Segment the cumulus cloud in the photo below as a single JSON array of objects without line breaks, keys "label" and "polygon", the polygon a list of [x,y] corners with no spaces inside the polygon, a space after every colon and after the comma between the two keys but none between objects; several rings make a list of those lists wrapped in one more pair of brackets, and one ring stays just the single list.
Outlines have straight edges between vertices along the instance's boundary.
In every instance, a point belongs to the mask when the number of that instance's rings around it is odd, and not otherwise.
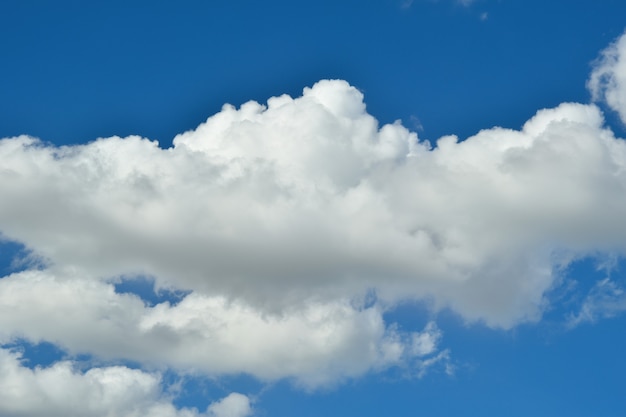
[{"label": "cumulus cloud", "polygon": [[49,367],[30,369],[23,366],[20,361],[20,354],[6,349],[0,349],[0,415],[8,417],[192,417],[207,417],[246,416],[250,414],[220,413],[199,414],[196,409],[176,409],[160,390],[160,376],[153,374],[120,366],[93,368],[83,373],[76,369],[70,361],[58,362]]},{"label": "cumulus cloud", "polygon": [[232,393],[221,400],[214,403],[209,406],[207,412],[209,417],[246,417],[252,415],[252,410],[249,398],[242,394],[236,393]]},{"label": "cumulus cloud", "polygon": [[366,111],[361,93],[343,81],[321,81],[298,98],[272,97],[265,106],[251,101],[237,109],[228,105],[196,129],[177,136],[171,149],[160,149],[155,142],[137,137],[101,139],[82,146],[54,147],[25,136],[0,140],[0,190],[4,203],[0,208],[0,229],[9,238],[23,243],[50,262],[50,270],[61,279],[68,267],[78,275],[104,278],[136,273],[155,277],[159,285],[191,290],[199,294],[242,301],[263,312],[278,313],[306,302],[354,298],[374,289],[382,305],[391,305],[402,299],[433,299],[435,307],[450,307],[469,320],[481,320],[490,325],[506,327],[541,317],[545,293],[555,282],[553,271],[561,253],[624,249],[626,228],[620,220],[626,201],[626,145],[604,126],[601,112],[593,105],[566,103],[552,109],[541,110],[519,130],[491,128],[461,142],[454,136],[440,138],[433,150],[399,123],[381,126]]},{"label": "cumulus cloud", "polygon": [[302,385],[311,388],[346,378],[359,376],[371,370],[378,370],[437,353],[440,333],[434,324],[429,324],[422,332],[402,333],[384,323],[379,307],[357,308],[345,300],[307,303],[273,314],[258,310],[239,301],[230,301],[222,296],[189,295],[173,307],[167,302],[148,307],[135,295],[115,293],[112,285],[83,277],[53,277],[46,271],[27,271],[0,279],[0,342],[7,343],[20,337],[35,343],[44,340],[57,344],[73,355],[87,353],[109,360],[129,359],[153,368],[168,366],[184,372],[200,372],[212,375],[236,374],[244,372],[265,380],[292,378]]},{"label": "cumulus cloud", "polygon": [[606,102],[608,106],[619,114],[622,122],[626,123],[626,32],[602,52],[599,58],[595,63],[594,68],[588,81],[588,87],[592,94],[594,100],[601,100]]}]

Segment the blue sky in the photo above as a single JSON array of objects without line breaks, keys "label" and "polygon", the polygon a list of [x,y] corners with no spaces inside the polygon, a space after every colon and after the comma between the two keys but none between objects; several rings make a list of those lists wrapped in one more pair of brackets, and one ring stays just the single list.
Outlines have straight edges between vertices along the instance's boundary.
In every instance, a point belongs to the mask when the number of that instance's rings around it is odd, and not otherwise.
[{"label": "blue sky", "polygon": [[621,416],[625,414],[626,232],[622,219],[626,201],[626,5],[620,1],[452,0],[165,2],[10,1],[0,4],[0,346],[0,416],[166,416],[170,417],[395,416]]}]

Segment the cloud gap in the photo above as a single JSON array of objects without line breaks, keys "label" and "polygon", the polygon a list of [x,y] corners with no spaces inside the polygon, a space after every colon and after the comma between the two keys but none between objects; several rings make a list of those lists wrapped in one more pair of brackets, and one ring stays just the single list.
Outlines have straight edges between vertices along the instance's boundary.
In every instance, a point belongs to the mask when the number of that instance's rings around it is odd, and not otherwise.
[{"label": "cloud gap", "polygon": [[37,254],[27,247],[23,243],[5,238],[0,231],[0,279],[13,273],[17,273],[29,269],[42,269],[46,267],[47,263],[44,259],[36,255]]},{"label": "cloud gap", "polygon": [[122,277],[113,281],[115,292],[119,294],[132,294],[137,296],[146,303],[147,306],[152,307],[158,304],[166,302],[173,306],[175,306],[191,292],[177,289],[161,288],[157,287],[155,279],[144,276],[134,276],[130,277]]},{"label": "cloud gap", "polygon": [[38,367],[47,367],[67,357],[67,353],[60,347],[52,343],[44,341],[36,343],[26,340],[22,340],[18,339],[6,344],[0,346],[0,349],[7,349],[13,352],[19,352],[21,360],[21,365],[29,369],[34,369]]}]

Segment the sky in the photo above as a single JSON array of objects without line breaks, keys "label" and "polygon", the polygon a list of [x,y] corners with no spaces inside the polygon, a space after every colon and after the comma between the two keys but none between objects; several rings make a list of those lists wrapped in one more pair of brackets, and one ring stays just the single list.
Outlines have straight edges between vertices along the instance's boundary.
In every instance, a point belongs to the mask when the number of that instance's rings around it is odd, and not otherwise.
[{"label": "sky", "polygon": [[618,0],[504,0],[248,1],[110,1],[106,2],[6,0],[0,6],[0,417],[163,417],[594,416],[626,416],[626,118],[626,3]]}]

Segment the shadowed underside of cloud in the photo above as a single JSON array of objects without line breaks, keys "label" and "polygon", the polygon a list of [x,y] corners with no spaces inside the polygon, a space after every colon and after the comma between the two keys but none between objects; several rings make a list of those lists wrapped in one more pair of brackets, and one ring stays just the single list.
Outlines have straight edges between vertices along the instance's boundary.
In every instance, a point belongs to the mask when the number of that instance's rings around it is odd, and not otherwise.
[{"label": "shadowed underside of cloud", "polygon": [[[537,112],[520,130],[490,128],[460,142],[455,136],[441,137],[434,148],[398,123],[382,126],[366,110],[361,92],[344,81],[326,80],[304,90],[302,97],[277,96],[264,105],[250,101],[237,109],[228,105],[194,130],[176,136],[173,148],[165,149],[142,137],[104,138],[82,146],[55,147],[25,136],[0,140],[0,230],[6,239],[24,243],[47,267],[13,274],[0,280],[0,342],[8,343],[16,338],[57,343],[71,353],[89,353],[105,359],[130,359],[153,367],[161,365],[215,375],[245,372],[263,379],[292,378],[304,386],[313,387],[383,369],[411,364],[418,374],[437,358],[446,358],[437,345],[441,335],[433,323],[420,332],[402,332],[383,320],[383,312],[404,300],[429,300],[434,309],[450,308],[467,320],[504,328],[539,319],[548,302],[544,294],[559,283],[559,271],[575,258],[606,252],[623,254],[626,247],[626,226],[622,220],[626,199],[626,143],[604,125],[603,115],[596,105],[569,103]],[[18,380],[45,378],[108,381],[108,374],[120,375],[138,386],[149,407],[172,407],[159,396],[156,376],[124,368],[109,368],[78,375],[67,362],[34,372],[20,367],[16,354],[3,350],[3,365]],[[588,81],[591,91],[626,119],[626,36],[605,51]],[[115,293],[112,283],[121,276],[152,276],[160,286],[191,291],[180,303],[146,306],[137,296]],[[209,415],[245,416],[252,411],[238,396],[208,408]],[[194,415],[195,411],[169,409],[159,415]],[[151,415],[148,407],[121,413]],[[55,401],[53,393],[32,393]],[[373,292],[377,301],[365,302]]]}]

